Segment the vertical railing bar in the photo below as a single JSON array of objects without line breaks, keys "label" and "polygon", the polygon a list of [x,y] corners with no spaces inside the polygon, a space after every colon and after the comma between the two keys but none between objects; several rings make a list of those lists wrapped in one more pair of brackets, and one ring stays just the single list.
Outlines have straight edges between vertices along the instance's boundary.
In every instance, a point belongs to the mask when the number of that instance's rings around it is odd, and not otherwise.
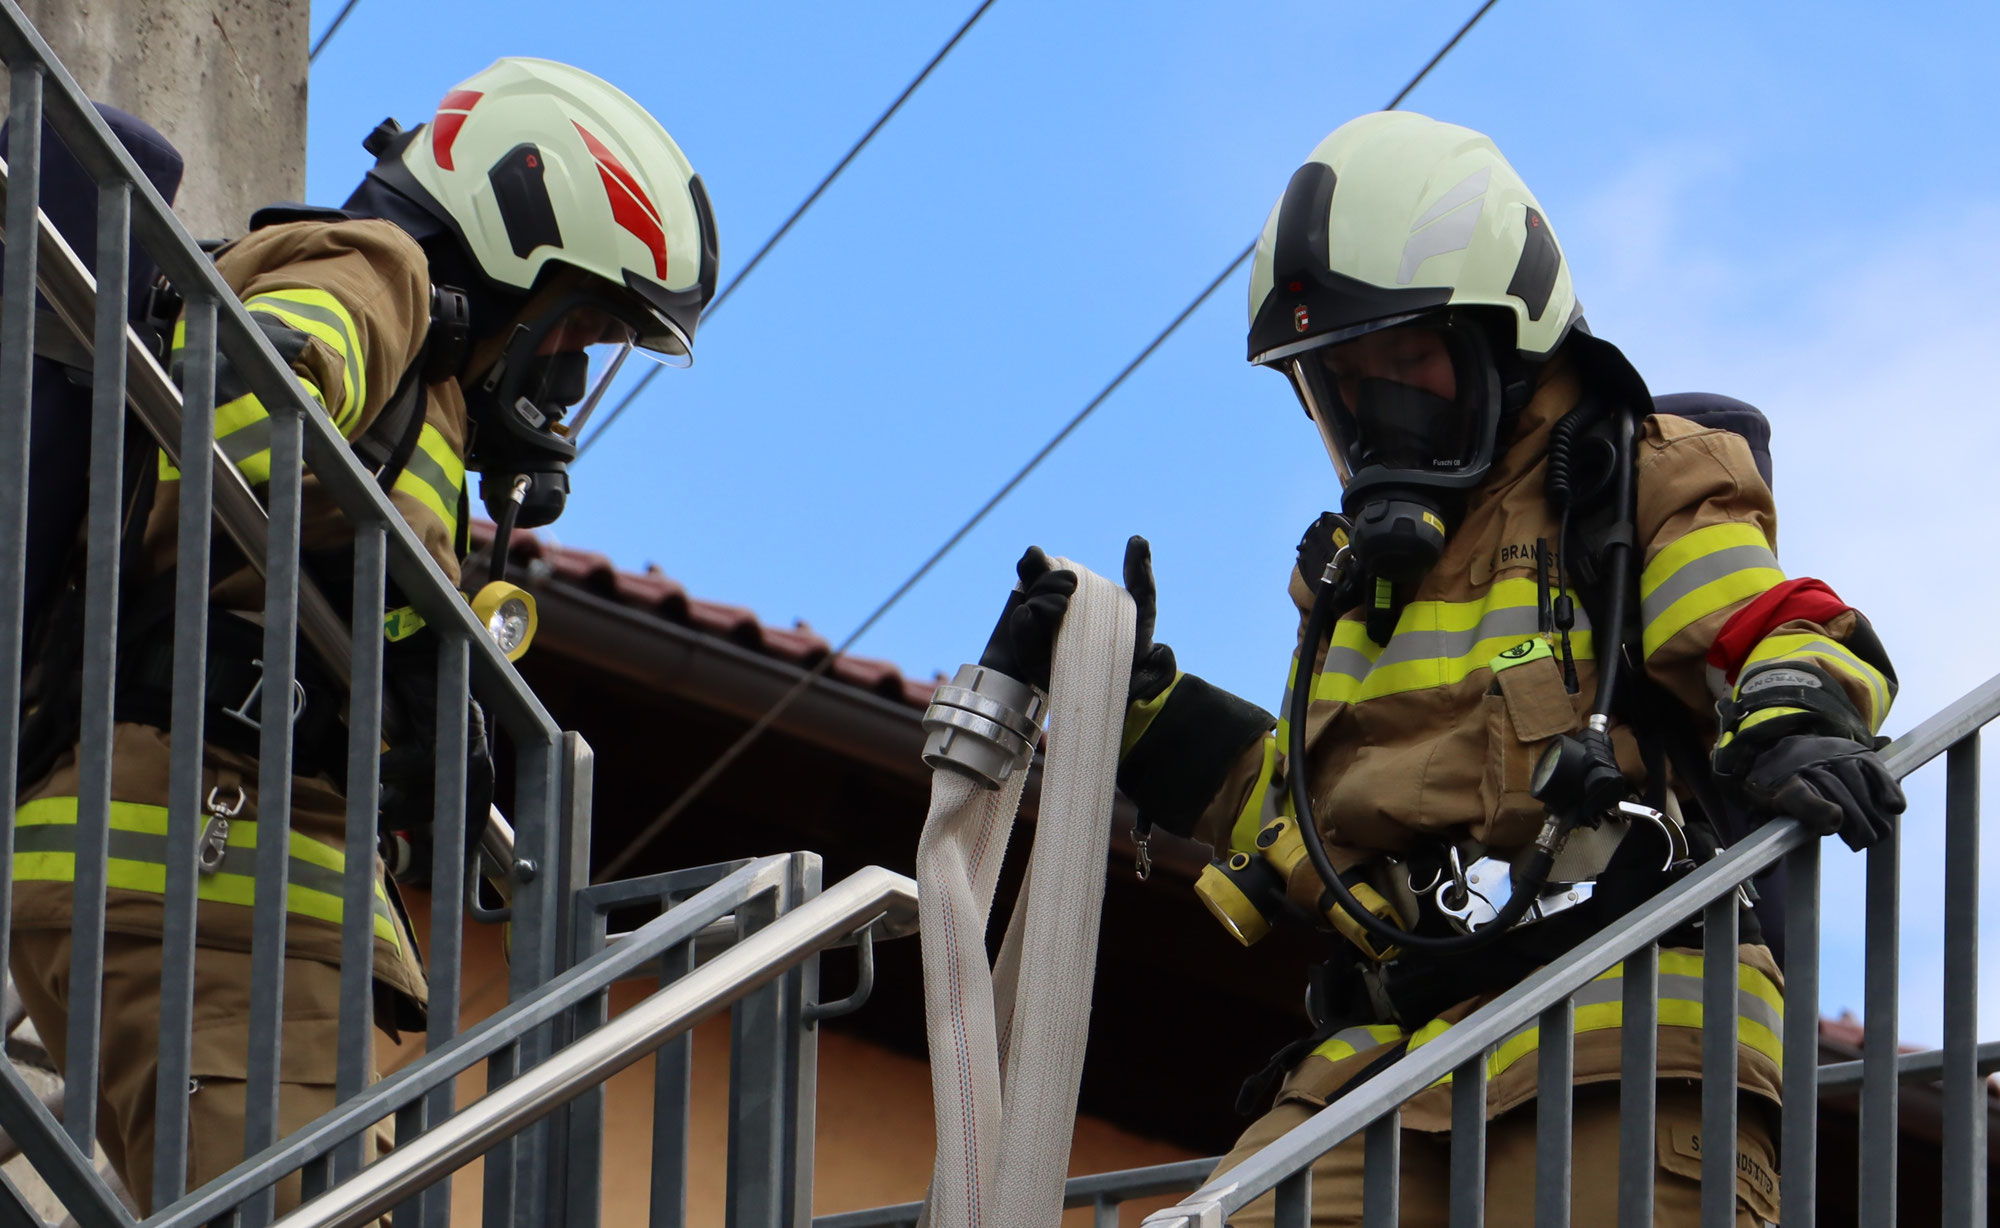
[{"label": "vertical railing bar", "polygon": [[[245,1155],[253,1155],[275,1143],[278,1134],[292,801],[294,682],[297,675],[298,586],[303,472],[303,410],[296,403],[268,405],[270,425],[269,537],[266,565],[256,823],[260,838],[256,844],[249,1057],[246,1077]],[[244,1228],[264,1228],[274,1214],[275,1186],[253,1193],[243,1206]],[[350,853],[372,863],[373,845]],[[333,702],[329,695],[308,695],[305,702]]]},{"label": "vertical railing bar", "polygon": [[[1310,1228],[1312,1171],[1309,1166],[1284,1179],[1274,1190],[1274,1228]],[[1115,1226],[1117,1222],[1116,1203],[1100,1197],[1097,1204],[1101,1208],[1110,1207],[1108,1219],[1100,1209],[1097,1219]]]},{"label": "vertical railing bar", "polygon": [[1093,1228],[1119,1228],[1120,1220],[1120,1202],[1110,1195],[1100,1195],[1093,1200],[1092,1208],[1093,1212],[1092,1221]]},{"label": "vertical railing bar", "polygon": [[1571,1202],[1574,1041],[1574,1001],[1566,997],[1542,1012],[1538,1023],[1536,1125],[1535,1221],[1539,1228],[1568,1228]]},{"label": "vertical railing bar", "polygon": [[300,1170],[302,1200],[310,1200],[325,1192],[332,1185],[331,1174],[333,1163],[333,1155],[327,1154],[316,1158],[306,1163]]},{"label": "vertical railing bar", "polygon": [[[394,1116],[393,1141],[397,1146],[406,1145],[425,1131],[428,1108],[426,1100],[419,1100],[398,1110]],[[448,1178],[398,1204],[392,1213],[391,1224],[400,1224],[418,1221],[432,1222],[424,1217],[433,1195],[439,1191],[449,1189],[451,1182]],[[446,1088],[452,1087],[448,1081]]]},{"label": "vertical railing bar", "polygon": [[1816,1222],[1816,1182],[1805,1175],[1817,1173],[1818,1057],[1820,842],[1811,838],[1790,853],[1786,860],[1785,992],[1793,1006],[1784,1016],[1780,1173],[1789,1175],[1781,1182],[1781,1223],[1810,1225]]},{"label": "vertical railing bar", "polygon": [[1944,883],[1943,1093],[1942,1222],[1949,1224],[1984,1224],[1987,1204],[1986,1124],[1989,1096],[1987,1081],[1978,1072],[1978,975],[1980,771],[1980,738],[1976,731],[1948,751]]},{"label": "vertical railing bar", "polygon": [[[515,1223],[515,1185],[508,1170],[514,1163],[514,1139],[507,1139],[488,1151],[484,1158],[482,1221],[486,1228],[507,1228]],[[521,1072],[520,1043],[516,1040],[495,1053],[487,1062],[486,1090],[489,1095]]]},{"label": "vertical railing bar", "polygon": [[[780,1228],[785,1174],[783,1166],[787,1083],[781,1038],[783,981],[772,982],[737,1001],[731,1011],[730,1086],[727,1149],[726,1202],[731,1228]],[[789,872],[782,887],[735,910],[739,939],[767,926],[793,906],[794,876]]]},{"label": "vertical railing bar", "polygon": [[96,279],[98,284],[94,340],[80,721],[78,733],[77,839],[73,894],[63,1124],[80,1148],[89,1152],[96,1135],[111,788],[114,689],[123,513],[126,350],[123,342],[127,315],[131,185],[111,182],[99,187]]},{"label": "vertical railing bar", "polygon": [[1899,1027],[1898,999],[1900,922],[1900,829],[1894,829],[1866,853],[1863,1072],[1860,1120],[1859,1177],[1860,1221],[1865,1224],[1890,1224],[1896,1221],[1897,1156],[1899,1084],[1896,1062]]},{"label": "vertical railing bar", "polygon": [[[781,1167],[789,1182],[782,1211],[788,1223],[803,1224],[810,1220],[817,1098],[818,1029],[806,1023],[807,1005],[818,1001],[820,984],[820,960],[813,954],[781,979],[779,1034],[786,1074]],[[793,853],[787,909],[801,907],[821,894],[823,863],[817,852]]]},{"label": "vertical railing bar", "polygon": [[[1400,1108],[1393,1108],[1367,1126],[1364,1137],[1363,1206],[1362,1228],[1396,1228],[1401,1219],[1400,1208],[1401,1139]],[[1306,1202],[1310,1203],[1308,1186]]]},{"label": "vertical railing bar", "polygon": [[1654,1223],[1656,1152],[1658,969],[1658,944],[1647,943],[1627,956],[1622,965],[1622,987],[1618,1212],[1620,1228],[1647,1228]]},{"label": "vertical railing bar", "polygon": [[[355,523],[352,620],[353,642],[347,726],[345,861],[343,879],[340,1018],[336,1076],[336,1101],[345,1101],[366,1089],[374,1061],[373,981],[377,830],[378,826],[383,644],[381,616],[385,603],[386,542],[381,524],[365,520]],[[334,1149],[332,1175],[337,1182],[360,1170],[364,1158],[365,1136],[357,1135]]]},{"label": "vertical railing bar", "polygon": [[[467,814],[466,791],[468,729],[464,720],[441,721],[437,730],[438,762],[434,785],[433,850],[427,1047],[434,1052],[457,1035],[461,1009],[464,894],[461,888],[466,879]],[[469,693],[469,645],[463,638],[445,633],[437,645],[437,712],[466,712]],[[451,1182],[444,1180],[423,1193],[418,1221],[426,1228],[450,1228]],[[431,1091],[423,1120],[433,1127],[451,1116],[455,1109],[455,1087],[449,1083]]]},{"label": "vertical railing bar", "polygon": [[[588,920],[576,907],[577,893],[588,889],[592,875],[590,815],[594,788],[594,752],[582,735],[566,730],[560,735],[560,785],[556,815],[559,856],[550,866],[550,875],[559,881],[554,894],[556,923],[553,949],[563,970],[573,967],[579,951],[578,926]],[[551,1215],[568,1212],[579,1228],[598,1219],[598,1177],[584,1191],[572,1195],[571,1180],[584,1171],[573,1149],[582,1148],[593,1173],[600,1164],[604,1136],[600,1097],[596,1103],[599,1110],[596,1127],[577,1128],[571,1118],[589,1110],[574,1101],[551,1115],[546,1133],[548,1151],[546,1203]],[[575,1038],[575,1014],[560,1018],[550,1030],[554,1044],[566,1046]],[[588,1221],[574,1219],[581,1212]]]},{"label": "vertical railing bar", "polygon": [[[205,689],[213,479],[213,465],[192,460],[180,475],[175,577],[168,822],[162,930],[161,1032],[155,1125],[154,1208],[165,1207],[185,1194],[197,887],[197,844],[203,808]],[[181,376],[183,407],[181,456],[206,459],[211,452],[216,368],[217,303],[211,298],[193,297],[187,302]]]},{"label": "vertical railing bar", "polygon": [[1701,1170],[1701,1221],[1704,1228],[1733,1228],[1736,1222],[1737,1158],[1738,936],[1738,896],[1732,892],[1705,906],[1703,924]]},{"label": "vertical railing bar", "polygon": [[1450,1188],[1448,1213],[1450,1228],[1482,1228],[1485,1222],[1485,1173],[1487,1149],[1487,1063],[1489,1050],[1460,1065],[1452,1075],[1452,1126],[1450,1146]]},{"label": "vertical railing bar", "polygon": [[[571,1102],[565,1127],[568,1132],[564,1197],[567,1212],[563,1222],[576,1228],[596,1228],[601,1221],[603,1179],[601,1142],[605,1134],[606,1089],[601,1085],[587,1091]],[[596,908],[578,908],[581,915],[571,931],[574,945],[573,967],[605,948],[609,922],[607,914]],[[577,1005],[571,1013],[571,1036],[577,1040],[604,1024],[608,1015],[608,995],[598,994]],[[663,1141],[659,1125],[661,1098],[655,1097],[654,1161],[649,1189],[649,1214],[657,1221],[661,1205],[659,1157]],[[662,953],[662,984],[666,982],[677,952]],[[670,1043],[655,1055],[662,1070],[669,1060]],[[671,906],[670,898],[661,899],[662,910]]]},{"label": "vertical railing bar", "polygon": [[[0,282],[0,445],[0,781],[9,799],[18,797],[19,745],[31,414],[42,136],[42,91],[44,68],[35,62],[11,65],[9,189],[7,196],[4,276]],[[11,934],[14,824],[0,824],[0,968],[6,968]]]},{"label": "vertical railing bar", "polygon": [[[660,1048],[656,1054],[650,1228],[686,1228],[691,1126],[691,1087],[693,1056],[693,1033],[688,1033]],[[688,943],[661,954],[660,986],[664,988],[694,969],[694,943]]]},{"label": "vertical railing bar", "polygon": [[[532,995],[555,974],[563,879],[559,873],[560,837],[556,821],[562,772],[560,734],[537,743],[517,741],[516,802],[517,863],[524,860],[536,868],[531,875],[516,874],[511,926],[513,959],[510,971],[510,1000]],[[536,1226],[548,1220],[547,1199],[553,1122],[543,1119],[488,1153],[486,1195],[489,1206],[498,1201],[507,1207],[509,1222]],[[537,1065],[550,1051],[552,1029],[545,1025],[522,1036],[514,1048],[512,1074]],[[496,1177],[505,1189],[496,1191]]]}]

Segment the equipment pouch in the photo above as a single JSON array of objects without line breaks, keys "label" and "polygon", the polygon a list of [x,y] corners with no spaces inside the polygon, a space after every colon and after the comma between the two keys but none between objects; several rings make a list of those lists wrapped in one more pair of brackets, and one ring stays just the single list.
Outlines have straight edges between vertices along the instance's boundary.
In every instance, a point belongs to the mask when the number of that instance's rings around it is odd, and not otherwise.
[{"label": "equipment pouch", "polygon": [[1507,712],[1517,738],[1525,742],[1536,742],[1574,731],[1582,726],[1572,699],[1564,684],[1560,668],[1546,640],[1537,637],[1493,660],[1496,683],[1506,703]]}]

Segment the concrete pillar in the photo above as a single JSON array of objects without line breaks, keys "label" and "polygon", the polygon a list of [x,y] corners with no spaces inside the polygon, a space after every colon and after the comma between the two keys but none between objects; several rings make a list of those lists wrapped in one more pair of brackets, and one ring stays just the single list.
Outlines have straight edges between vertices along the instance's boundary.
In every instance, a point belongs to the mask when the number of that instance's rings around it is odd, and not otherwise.
[{"label": "concrete pillar", "polygon": [[180,149],[188,166],[176,209],[197,239],[241,235],[252,210],[269,202],[303,197],[307,119],[309,0],[17,0],[72,76],[92,98],[124,109],[154,125]]}]

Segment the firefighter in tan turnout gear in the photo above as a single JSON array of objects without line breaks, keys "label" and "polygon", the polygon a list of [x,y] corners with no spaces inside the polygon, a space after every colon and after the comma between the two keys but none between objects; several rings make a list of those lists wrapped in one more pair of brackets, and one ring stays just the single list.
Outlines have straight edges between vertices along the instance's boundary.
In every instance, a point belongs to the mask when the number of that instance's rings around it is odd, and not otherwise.
[{"label": "firefighter in tan turnout gear", "polygon": [[[1196,888],[1213,913],[1246,944],[1283,918],[1314,919],[1337,952],[1310,980],[1313,1030],[1246,1086],[1246,1112],[1268,1107],[1217,1170],[1221,1173],[1646,899],[1764,816],[1788,815],[1860,849],[1886,834],[1904,798],[1873,751],[1896,678],[1867,621],[1818,580],[1788,579],[1778,565],[1772,491],[1729,414],[1665,412],[1616,349],[1586,332],[1557,239],[1535,198],[1485,136],[1410,113],[1378,113],[1338,128],[1293,176],[1258,245],[1251,288],[1250,360],[1286,374],[1342,480],[1342,508],[1307,531],[1289,589],[1303,620],[1281,720],[1174,667],[1171,652],[1141,636],[1119,775],[1141,823],[1209,842],[1219,855]],[[1747,909],[1735,951],[1705,951],[1696,925],[1671,933],[1660,951],[1657,1223],[1698,1222],[1702,968],[1709,958],[1738,964],[1739,1223],[1777,1218],[1776,1122],[1783,1002],[1779,968]],[[1617,966],[1576,996],[1574,1223],[1615,1221],[1621,988]],[[1487,1223],[1526,1224],[1533,1212],[1537,1031],[1530,1025],[1489,1052]],[[1053,639],[1074,581],[1033,549],[984,663],[1045,684]],[[1448,1082],[1423,1091],[1402,1109],[1402,1224],[1445,1224],[1451,1093]],[[1358,1136],[1314,1164],[1313,1224],[1359,1224],[1363,1143]],[[1149,632],[1153,589],[1148,549],[1135,537],[1125,570]],[[1238,1227],[1272,1223],[1268,1196],[1232,1219]]]},{"label": "firefighter in tan turnout gear", "polygon": [[[407,134],[388,121],[368,141],[379,161],[341,211],[275,205],[215,258],[219,272],[385,490],[447,577],[457,583],[468,544],[467,469],[482,472],[482,499],[505,531],[550,522],[564,507],[576,428],[618,361],[633,352],[683,364],[717,275],[716,232],[702,184],[666,131],[635,101],[591,74],[549,61],[505,58],[448,93],[432,121]],[[145,541],[138,612],[125,615],[115,731],[99,1137],[133,1195],[152,1205],[172,642],[171,594],[179,475],[162,455]],[[220,1174],[243,1157],[254,851],[259,839],[258,706],[242,702],[260,680],[262,583],[218,537],[213,575],[194,1007],[189,1189]],[[343,698],[302,650],[292,797],[280,1131],[290,1132],[333,1106],[343,908],[341,878],[347,857],[379,859],[376,848],[345,848]],[[36,1025],[60,1064],[65,1033],[78,784],[75,752],[58,743],[52,764],[20,797],[15,835],[12,970]],[[386,610],[384,824],[427,828],[432,812],[436,644],[404,610]],[[414,938],[379,869],[372,924],[378,1020],[390,1026],[417,1026],[427,987]],[[216,441],[257,491],[270,481],[269,415],[223,359],[216,375]],[[310,476],[303,495],[305,568],[335,594],[351,577],[351,528]],[[470,821],[483,826],[492,771],[474,710]],[[280,1212],[299,1201],[297,1174],[279,1188]]]}]

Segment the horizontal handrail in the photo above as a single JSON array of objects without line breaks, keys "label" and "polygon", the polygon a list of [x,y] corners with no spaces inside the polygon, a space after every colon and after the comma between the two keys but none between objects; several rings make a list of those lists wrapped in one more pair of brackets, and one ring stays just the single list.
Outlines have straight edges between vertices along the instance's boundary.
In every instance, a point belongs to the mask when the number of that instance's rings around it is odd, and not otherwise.
[{"label": "horizontal handrail", "polygon": [[[1898,1055],[1896,1062],[1897,1080],[1905,1083],[1937,1081],[1943,1077],[1945,1053],[1941,1048]],[[1860,1086],[1863,1080],[1864,1060],[1854,1060],[1824,1064],[1818,1067],[1817,1084],[1822,1092]],[[2000,1041],[1982,1043],[1977,1048],[1975,1061],[1978,1072],[1982,1076],[2000,1072]]]},{"label": "horizontal handrail", "polygon": [[[1106,1197],[1122,1202],[1192,1189],[1214,1169],[1221,1157],[1212,1157],[1068,1178],[1065,1184],[1063,1203],[1064,1208],[1092,1207]],[[908,1228],[917,1223],[923,1204],[919,1201],[825,1215],[812,1220],[810,1228]]]},{"label": "horizontal handrail", "polygon": [[278,1221],[279,1228],[357,1228],[588,1090],[852,932],[885,915],[901,917],[916,911],[918,889],[913,879],[871,865],[745,938],[741,943],[682,977],[378,1162]]}]

